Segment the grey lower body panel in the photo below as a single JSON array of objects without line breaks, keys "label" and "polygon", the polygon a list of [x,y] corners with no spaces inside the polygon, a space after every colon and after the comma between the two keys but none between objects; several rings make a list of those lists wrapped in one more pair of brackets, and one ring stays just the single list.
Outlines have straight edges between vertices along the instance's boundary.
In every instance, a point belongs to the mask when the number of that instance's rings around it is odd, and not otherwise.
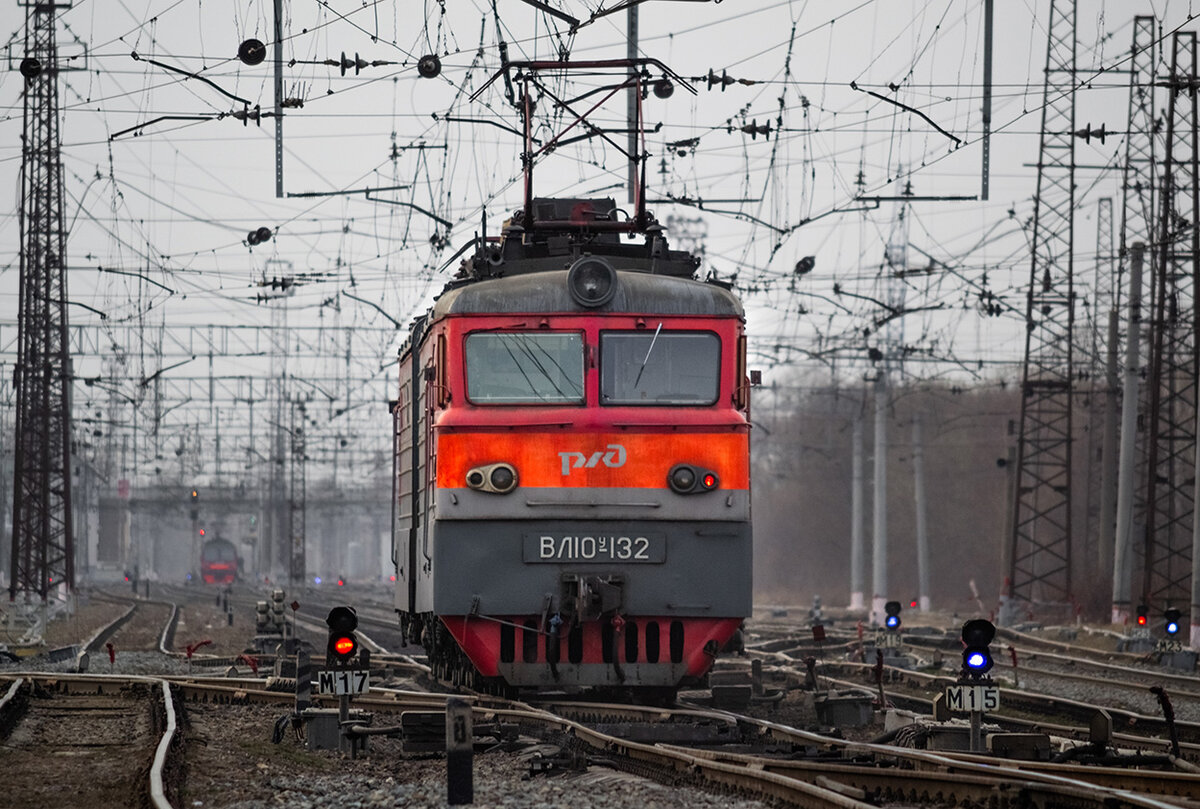
[{"label": "grey lower body panel", "polygon": [[553,669],[546,665],[537,666],[521,663],[499,663],[499,672],[506,682],[523,687],[583,686],[588,687],[677,687],[687,673],[687,665],[680,663],[624,663],[619,670],[610,664],[582,664],[560,663]]},{"label": "grey lower body panel", "polygon": [[748,617],[752,609],[752,543],[750,522],[611,520],[557,520],[437,520],[432,527],[432,597],[419,595],[418,611],[447,615],[533,616],[543,613],[549,595],[551,612],[559,611],[564,579],[575,577],[597,577],[620,580],[620,612],[627,615],[718,617]]}]

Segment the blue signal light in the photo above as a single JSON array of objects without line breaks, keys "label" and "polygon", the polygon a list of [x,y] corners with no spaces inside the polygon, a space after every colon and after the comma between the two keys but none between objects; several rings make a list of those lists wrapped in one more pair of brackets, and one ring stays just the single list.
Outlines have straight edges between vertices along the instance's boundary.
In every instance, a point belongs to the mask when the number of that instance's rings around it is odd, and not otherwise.
[{"label": "blue signal light", "polygon": [[980,652],[976,651],[967,655],[966,661],[965,661],[969,669],[976,670],[983,668],[987,665],[988,661],[987,656]]},{"label": "blue signal light", "polygon": [[1173,637],[1178,633],[1182,616],[1181,611],[1177,608],[1172,607],[1167,609],[1164,614],[1164,629],[1167,635]]},{"label": "blue signal light", "polygon": [[314,584],[318,585],[322,583],[320,582],[322,581],[320,576],[314,576]]},{"label": "blue signal light", "polygon": [[885,619],[885,626],[889,629],[893,629],[897,628],[900,624],[900,618],[895,615],[888,615]]}]

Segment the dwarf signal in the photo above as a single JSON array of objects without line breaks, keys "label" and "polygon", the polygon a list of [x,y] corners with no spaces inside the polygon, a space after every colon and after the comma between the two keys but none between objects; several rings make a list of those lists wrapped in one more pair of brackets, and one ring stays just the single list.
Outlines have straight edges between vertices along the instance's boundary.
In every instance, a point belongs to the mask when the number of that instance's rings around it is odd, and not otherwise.
[{"label": "dwarf signal", "polygon": [[901,611],[901,604],[897,601],[890,601],[885,603],[885,612],[886,616],[884,622],[886,628],[890,630],[898,630],[901,625],[900,613]]},{"label": "dwarf signal", "polygon": [[996,630],[992,623],[984,619],[973,619],[964,623],[961,633],[962,642],[964,647],[962,654],[963,665],[962,670],[963,677],[975,680],[982,679],[994,664],[989,645],[995,636]]},{"label": "dwarf signal", "polygon": [[355,610],[351,607],[339,606],[332,609],[326,619],[329,628],[326,663],[330,667],[350,667],[357,655],[359,646],[355,632],[358,622]]},{"label": "dwarf signal", "polygon": [[1164,614],[1165,623],[1164,624],[1164,630],[1169,637],[1173,637],[1178,634],[1180,626],[1181,612],[1178,608],[1168,608]]}]

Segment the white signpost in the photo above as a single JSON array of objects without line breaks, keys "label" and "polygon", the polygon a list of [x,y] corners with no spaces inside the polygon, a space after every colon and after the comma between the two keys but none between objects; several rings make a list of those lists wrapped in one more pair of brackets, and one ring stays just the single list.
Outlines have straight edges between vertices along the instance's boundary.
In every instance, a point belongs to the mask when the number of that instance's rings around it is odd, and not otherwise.
[{"label": "white signpost", "polygon": [[369,670],[339,670],[335,669],[318,672],[318,693],[322,694],[343,696],[367,693],[369,689]]}]

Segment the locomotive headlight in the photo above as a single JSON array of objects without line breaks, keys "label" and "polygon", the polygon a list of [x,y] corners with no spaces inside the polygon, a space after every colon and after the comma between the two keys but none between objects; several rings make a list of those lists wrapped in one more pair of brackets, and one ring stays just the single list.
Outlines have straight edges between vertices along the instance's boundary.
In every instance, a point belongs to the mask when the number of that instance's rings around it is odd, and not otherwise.
[{"label": "locomotive headlight", "polygon": [[493,487],[498,491],[505,492],[511,489],[515,484],[515,474],[511,467],[503,466],[497,466],[492,471],[490,475],[490,481]]},{"label": "locomotive headlight", "polygon": [[673,491],[682,494],[688,494],[710,491],[719,487],[719,478],[714,471],[700,469],[688,464],[678,464],[672,468],[668,474],[668,484]]},{"label": "locomotive headlight", "polygon": [[518,485],[518,477],[516,469],[510,464],[501,462],[473,468],[468,471],[465,478],[469,488],[481,491],[504,494],[512,491]]},{"label": "locomotive headlight", "polygon": [[671,471],[670,482],[671,487],[677,491],[682,492],[690,491],[695,486],[695,472],[691,467],[685,466],[678,466]]},{"label": "locomotive headlight", "polygon": [[606,304],[614,297],[617,287],[617,272],[609,262],[601,258],[589,255],[585,255],[573,263],[568,272],[567,281],[569,294],[578,305],[588,308],[594,308]]}]

